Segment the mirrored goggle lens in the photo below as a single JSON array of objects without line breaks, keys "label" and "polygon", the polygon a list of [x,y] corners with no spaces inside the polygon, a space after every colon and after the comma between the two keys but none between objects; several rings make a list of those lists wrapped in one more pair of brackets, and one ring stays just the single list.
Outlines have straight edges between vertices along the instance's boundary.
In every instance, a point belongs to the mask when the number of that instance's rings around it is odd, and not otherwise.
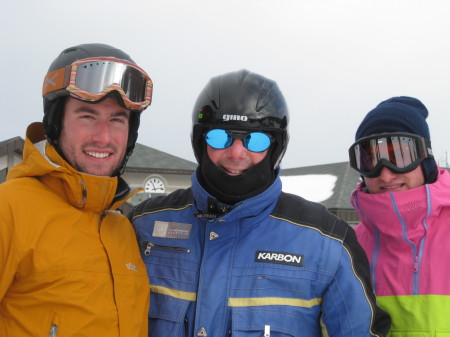
[{"label": "mirrored goggle lens", "polygon": [[105,60],[98,60],[80,64],[77,68],[75,78],[75,87],[92,94],[98,94],[113,85],[120,86],[128,99],[132,102],[138,103],[146,101],[147,77],[137,69],[129,65],[117,62]]},{"label": "mirrored goggle lens", "polygon": [[416,137],[397,135],[383,136],[360,140],[352,146],[350,150],[354,153],[351,157],[351,166],[364,175],[369,175],[377,170],[377,166],[383,159],[391,164],[390,167],[397,169],[399,172],[406,171],[411,167],[417,164],[425,158],[427,154],[424,150],[424,140],[420,137]]},{"label": "mirrored goggle lens", "polygon": [[260,132],[252,132],[243,134],[235,132],[231,132],[227,130],[219,129],[214,129],[207,132],[206,137],[206,143],[213,148],[218,149],[224,149],[232,145],[234,139],[238,138],[243,140],[244,147],[250,151],[255,152],[262,152],[268,149],[271,144],[271,140],[270,136],[264,133]]}]

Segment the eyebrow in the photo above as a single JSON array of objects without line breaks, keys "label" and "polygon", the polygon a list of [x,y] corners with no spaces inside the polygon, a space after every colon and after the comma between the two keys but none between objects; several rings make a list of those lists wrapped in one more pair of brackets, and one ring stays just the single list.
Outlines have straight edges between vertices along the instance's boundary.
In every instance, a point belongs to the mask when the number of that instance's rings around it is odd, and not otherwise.
[{"label": "eyebrow", "polygon": [[[90,113],[96,115],[98,115],[99,114],[97,110],[87,106],[83,106],[78,108],[73,112],[78,113]],[[124,117],[129,118],[130,114],[128,114],[124,111],[122,110],[120,111],[114,112],[112,115],[112,117]]]}]

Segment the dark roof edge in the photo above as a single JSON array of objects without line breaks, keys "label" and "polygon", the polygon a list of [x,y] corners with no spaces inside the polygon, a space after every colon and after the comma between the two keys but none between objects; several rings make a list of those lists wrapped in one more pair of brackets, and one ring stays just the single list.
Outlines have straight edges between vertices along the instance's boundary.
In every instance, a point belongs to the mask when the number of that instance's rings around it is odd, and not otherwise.
[{"label": "dark roof edge", "polygon": [[132,167],[128,167],[128,165],[125,169],[125,172],[142,173],[149,173],[170,174],[183,174],[181,175],[191,174],[195,172],[195,168],[194,170],[173,169],[158,169],[152,168]]}]

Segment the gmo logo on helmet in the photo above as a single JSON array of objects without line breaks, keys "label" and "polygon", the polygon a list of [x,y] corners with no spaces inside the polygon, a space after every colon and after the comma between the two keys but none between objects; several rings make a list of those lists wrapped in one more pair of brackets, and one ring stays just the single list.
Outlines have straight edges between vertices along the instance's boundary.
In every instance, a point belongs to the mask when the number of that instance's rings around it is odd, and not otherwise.
[{"label": "gmo logo on helmet", "polygon": [[248,119],[248,117],[246,116],[234,115],[230,115],[227,114],[223,115],[223,120],[226,121],[247,121]]}]

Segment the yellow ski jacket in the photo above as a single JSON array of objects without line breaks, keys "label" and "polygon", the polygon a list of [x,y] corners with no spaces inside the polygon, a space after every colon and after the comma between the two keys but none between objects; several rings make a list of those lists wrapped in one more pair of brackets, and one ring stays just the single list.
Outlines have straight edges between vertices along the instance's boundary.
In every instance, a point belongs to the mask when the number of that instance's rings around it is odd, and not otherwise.
[{"label": "yellow ski jacket", "polygon": [[46,142],[42,123],[33,123],[28,128],[24,151],[24,160],[9,171],[6,182],[0,185],[0,336],[37,336],[66,337],[70,336],[147,337],[147,318],[149,303],[149,286],[144,264],[141,260],[135,234],[127,218],[116,209],[131,196],[127,184],[120,178],[94,176],[78,172],[62,159],[53,146]]}]

